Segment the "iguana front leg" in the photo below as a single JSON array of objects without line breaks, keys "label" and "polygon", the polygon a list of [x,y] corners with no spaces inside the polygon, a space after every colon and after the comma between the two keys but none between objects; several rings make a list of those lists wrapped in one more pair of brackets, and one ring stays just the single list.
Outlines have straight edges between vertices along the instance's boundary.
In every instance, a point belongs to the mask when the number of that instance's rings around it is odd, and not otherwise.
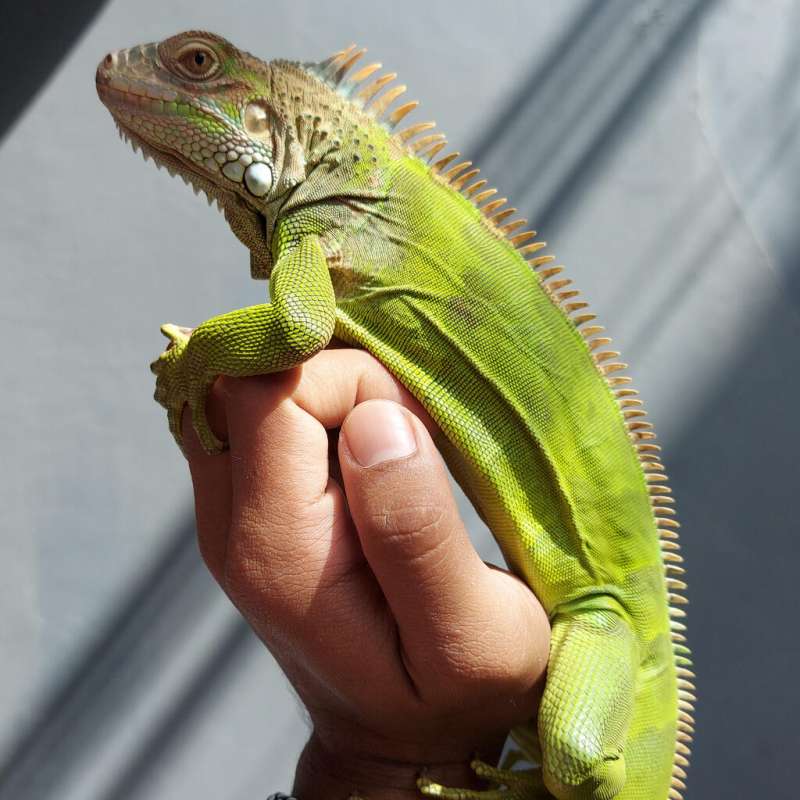
[{"label": "iguana front leg", "polygon": [[189,333],[174,325],[163,326],[162,330],[172,343],[150,367],[157,376],[155,399],[167,409],[169,426],[178,445],[182,447],[181,416],[184,404],[189,405],[195,430],[205,450],[210,453],[220,452],[224,446],[212,433],[206,416],[205,403],[211,386],[219,375],[245,376],[285,370],[301,363],[326,346],[333,334],[335,319],[335,299],[325,255],[316,236],[307,236],[280,256],[272,272],[270,286],[271,302],[237,310],[211,318]]}]

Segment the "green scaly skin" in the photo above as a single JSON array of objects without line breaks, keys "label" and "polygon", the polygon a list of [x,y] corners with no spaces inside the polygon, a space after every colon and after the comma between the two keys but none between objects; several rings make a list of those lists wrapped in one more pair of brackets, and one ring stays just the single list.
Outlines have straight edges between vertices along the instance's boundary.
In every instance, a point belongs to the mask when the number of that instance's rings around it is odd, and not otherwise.
[{"label": "green scaly skin", "polygon": [[180,411],[188,403],[197,433],[209,453],[221,449],[206,423],[205,398],[218,374],[244,376],[281,370],[300,364],[335,338],[370,351],[410,389],[440,426],[439,445],[453,473],[493,532],[512,570],[524,577],[550,614],[553,633],[548,679],[537,722],[513,732],[522,754],[541,762],[541,770],[512,771],[475,764],[498,788],[483,793],[447,789],[420,778],[423,793],[453,798],[528,798],[656,800],[679,797],[691,730],[691,676],[677,605],[683,602],[672,503],[650,424],[599,327],[537,241],[456,155],[441,156],[444,138],[422,123],[394,130],[415,104],[392,105],[401,92],[372,77],[377,66],[355,69],[360,52],[351,47],[316,65],[259,61],[211,33],[191,32],[108,55],[97,70],[97,90],[127,139],[219,203],[235,234],[250,249],[252,276],[270,279],[271,302],[217,316],[193,330],[163,326],[172,343],[154,364],[157,400],[166,407],[171,431],[180,445]]}]

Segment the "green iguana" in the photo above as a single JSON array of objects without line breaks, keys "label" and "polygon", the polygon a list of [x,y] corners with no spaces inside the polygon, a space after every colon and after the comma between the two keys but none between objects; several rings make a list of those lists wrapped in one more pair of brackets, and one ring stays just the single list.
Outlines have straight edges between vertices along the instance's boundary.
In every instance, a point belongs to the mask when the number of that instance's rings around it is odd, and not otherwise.
[{"label": "green iguana", "polygon": [[[297,366],[335,338],[373,353],[419,400],[442,430],[437,443],[454,475],[497,539],[510,568],[528,583],[551,616],[552,640],[547,682],[537,721],[516,732],[516,740],[542,772],[480,769],[516,799],[547,796],[541,786],[561,800],[661,800],[680,798],[692,729],[693,677],[683,631],[683,580],[673,503],[651,424],[604,330],[536,235],[457,152],[451,152],[431,121],[401,126],[417,102],[395,103],[405,90],[377,65],[355,66],[365,52],[352,46],[319,63],[263,62],[210,33],[191,31],[161,41],[108,54],[97,69],[97,89],[126,140],[219,204],[231,228],[250,251],[252,276],[270,280],[270,302],[215,316],[192,331],[169,324],[162,327],[171,344],[152,366],[157,376],[156,399],[167,409],[170,430],[180,445],[182,408],[188,403],[196,433],[209,453],[222,449],[206,422],[205,399],[217,375],[248,376]],[[421,777],[422,793],[463,799],[490,795],[441,787]]]}]

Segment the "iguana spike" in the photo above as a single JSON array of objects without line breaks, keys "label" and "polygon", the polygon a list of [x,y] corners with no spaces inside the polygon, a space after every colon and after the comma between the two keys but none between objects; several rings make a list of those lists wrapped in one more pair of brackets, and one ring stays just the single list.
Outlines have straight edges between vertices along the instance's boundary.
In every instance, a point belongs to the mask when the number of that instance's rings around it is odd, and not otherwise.
[{"label": "iguana spike", "polygon": [[572,279],[564,278],[554,281],[552,281],[547,285],[550,290],[557,290],[567,286],[572,283]]},{"label": "iguana spike", "polygon": [[538,257],[529,260],[528,263],[535,268],[555,261],[555,256],[551,255],[547,255]]},{"label": "iguana spike", "polygon": [[[671,564],[665,566],[666,574],[685,575],[686,571],[684,568]],[[670,620],[670,628],[673,630],[686,631],[686,626],[674,620]]]},{"label": "iguana spike", "polygon": [[388,116],[387,119],[391,127],[393,128],[400,123],[405,116],[412,111],[419,105],[419,101],[410,101],[394,109]]},{"label": "iguana spike", "polygon": [[[542,281],[545,281],[554,276],[563,272],[564,268],[563,266],[555,266],[541,271],[538,273],[541,277]],[[531,264],[530,260],[528,263]]]},{"label": "iguana spike", "polygon": [[467,197],[471,197],[477,191],[485,186],[488,182],[487,180],[481,179],[465,189],[464,192]]},{"label": "iguana spike", "polygon": [[620,357],[620,352],[616,351],[612,351],[602,351],[595,354],[594,357],[595,361],[599,363],[611,359]]},{"label": "iguana spike", "polygon": [[[589,313],[573,317],[573,323],[577,326],[590,321],[596,319],[596,315]],[[610,380],[615,381],[613,380],[620,381],[625,380],[626,382],[632,380],[629,378],[611,378]]]},{"label": "iguana spike", "polygon": [[589,348],[591,352],[598,348],[609,344],[613,341],[607,337],[598,337],[589,342]]},{"label": "iguana spike", "polygon": [[424,153],[420,153],[420,155],[425,157],[428,160],[429,164],[431,160],[435,158],[438,153],[447,146],[447,140],[440,142],[436,144]]},{"label": "iguana spike", "polygon": [[[641,408],[630,408],[623,411],[623,416],[625,419],[629,419],[646,416],[648,413]],[[619,355],[618,353],[614,354],[608,357],[614,357]]]},{"label": "iguana spike", "polygon": [[369,112],[378,120],[388,109],[395,100],[406,91],[407,87],[404,85],[398,85],[389,89],[370,105]]},{"label": "iguana spike", "polygon": [[632,383],[632,379],[628,376],[609,376],[611,377],[606,377],[606,381],[609,386],[614,387],[628,384]]},{"label": "iguana spike", "polygon": [[479,174],[480,170],[478,168],[474,168],[469,170],[460,177],[453,181],[451,185],[458,191],[461,191],[467,182],[471,180]]},{"label": "iguana spike", "polygon": [[460,153],[457,151],[453,152],[435,162],[432,166],[432,172],[439,173],[447,166],[459,157]]},{"label": "iguana spike", "polygon": [[[510,244],[515,247],[519,247],[537,236],[537,232],[533,230],[528,230],[510,237],[509,240]],[[541,243],[544,247],[547,243]]]},{"label": "iguana spike", "polygon": [[516,230],[527,225],[528,220],[521,218],[505,225],[501,228],[502,232],[507,236],[508,236]]},{"label": "iguana spike", "polygon": [[418,134],[435,127],[436,123],[431,121],[423,122],[417,123],[396,134],[397,138],[402,142],[406,142]]},{"label": "iguana spike", "polygon": [[506,219],[516,213],[517,209],[512,207],[512,208],[505,209],[492,217],[491,219],[494,224],[498,225]]},{"label": "iguana spike", "polygon": [[538,251],[542,249],[547,246],[545,242],[533,242],[535,243],[528,244],[521,247],[519,249],[520,254],[524,256]]},{"label": "iguana spike", "polygon": [[[578,310],[581,310],[588,307],[590,303],[583,301],[567,302],[562,306],[566,314],[571,314]],[[576,291],[562,293],[558,296],[558,300],[561,302],[580,293]]]},{"label": "iguana spike", "polygon": [[497,189],[492,188],[481,192],[472,198],[474,204],[477,206],[485,200],[494,195],[497,194]]},{"label": "iguana spike", "polygon": [[504,205],[507,201],[507,198],[503,197],[504,198],[499,198],[488,203],[480,209],[486,217],[490,216],[492,212]]},{"label": "iguana spike", "polygon": [[676,594],[677,593],[668,592],[668,598],[669,602],[678,605],[684,605],[688,604],[688,600],[682,595]]},{"label": "iguana spike", "polygon": [[333,66],[345,59],[356,49],[355,43],[351,43],[348,47],[334,53],[319,63],[318,67],[321,72],[326,72]]},{"label": "iguana spike", "polygon": [[[634,420],[627,423],[629,430],[635,431],[644,430],[651,430],[655,427],[652,423],[638,420]],[[626,366],[621,368],[628,367]]]},{"label": "iguana spike", "polygon": [[410,145],[410,149],[416,154],[420,156],[422,151],[431,145],[438,142],[442,142],[446,143],[446,136],[442,133],[435,133],[423,137]]},{"label": "iguana spike", "polygon": [[443,178],[452,183],[454,179],[458,177],[458,175],[469,168],[472,164],[469,160],[458,164],[452,167],[445,173],[443,173]]},{"label": "iguana spike", "polygon": [[664,467],[661,461],[655,456],[640,456],[640,461],[642,462],[642,466],[645,471],[663,471]]},{"label": "iguana spike", "polygon": [[605,327],[598,325],[594,325],[592,326],[588,326],[582,330],[582,334],[587,339],[605,331]]},{"label": "iguana spike", "polygon": [[[635,398],[627,398],[623,397],[619,402],[620,407],[624,408],[633,407],[641,407],[642,403],[641,399]],[[653,456],[653,458],[657,458],[657,456]]]},{"label": "iguana spike", "polygon": [[367,51],[365,47],[360,50],[356,50],[354,53],[344,60],[333,75],[333,80],[337,85],[341,84],[344,79],[346,74],[358,60],[360,60]]},{"label": "iguana spike", "polygon": [[388,73],[373,81],[360,91],[356,96],[362,103],[364,107],[370,102],[381,89],[397,77],[397,73]]},{"label": "iguana spike", "polygon": [[382,63],[378,62],[374,62],[362,68],[350,77],[348,82],[354,86],[364,81],[378,70],[382,68]]}]

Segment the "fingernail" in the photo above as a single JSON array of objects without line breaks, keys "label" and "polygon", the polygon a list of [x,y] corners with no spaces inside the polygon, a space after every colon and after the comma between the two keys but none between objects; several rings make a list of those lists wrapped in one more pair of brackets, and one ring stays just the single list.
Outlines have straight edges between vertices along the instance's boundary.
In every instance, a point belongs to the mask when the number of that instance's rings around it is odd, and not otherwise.
[{"label": "fingernail", "polygon": [[362,467],[371,467],[384,462],[409,456],[416,451],[416,440],[410,422],[399,406],[392,402],[367,402],[358,407],[355,418],[350,419],[346,427],[346,438],[350,451]]}]

